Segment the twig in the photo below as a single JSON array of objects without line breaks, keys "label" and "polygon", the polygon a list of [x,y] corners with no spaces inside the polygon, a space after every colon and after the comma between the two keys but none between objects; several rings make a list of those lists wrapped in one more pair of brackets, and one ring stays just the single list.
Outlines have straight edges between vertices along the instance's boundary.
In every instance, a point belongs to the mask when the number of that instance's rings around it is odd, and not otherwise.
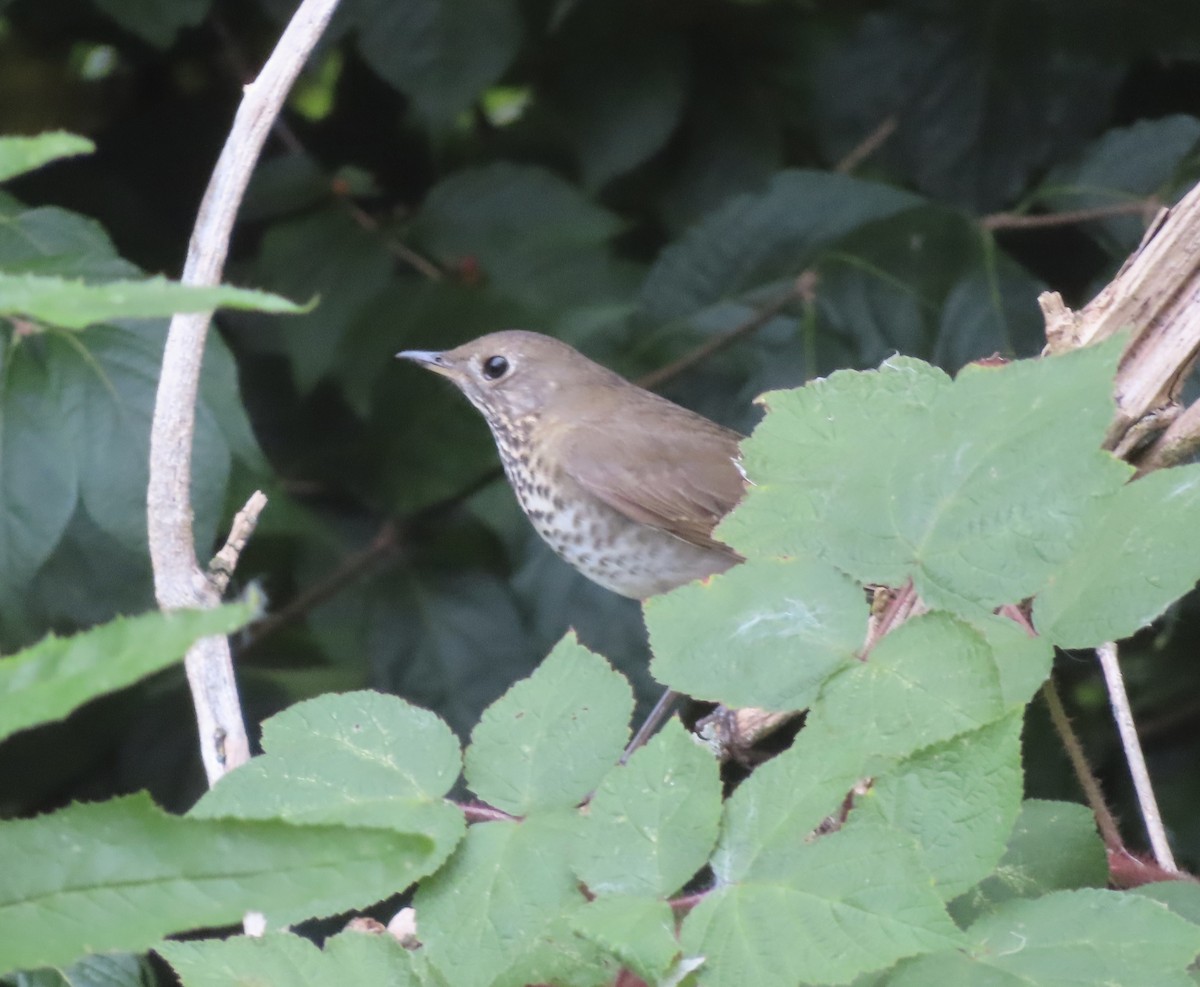
[{"label": "twig", "polygon": [[712,337],[679,358],[664,366],[640,377],[635,382],[641,387],[652,390],[661,386],[687,370],[731,345],[741,338],[762,328],[796,300],[811,298],[815,289],[816,277],[812,271],[804,271],[797,277],[788,291],[749,318],[725,333]]},{"label": "twig", "polygon": [[872,155],[890,138],[897,128],[899,120],[894,115],[888,117],[837,163],[834,168],[836,172],[847,174],[853,171],[865,160]]},{"label": "twig", "polygon": [[[167,336],[151,431],[147,508],[149,543],[158,603],[164,609],[216,606],[221,592],[199,567],[195,549],[190,496],[191,462],[197,390],[205,339],[211,313],[175,315]],[[303,0],[256,81],[247,86],[228,138],[215,167],[198,214],[181,280],[190,285],[219,285],[235,217],[253,166],[286,94],[332,14],[338,0]],[[210,785],[249,757],[249,748],[237,694],[227,638],[210,636],[193,645],[185,661],[199,728],[201,752]]]},{"label": "twig", "polygon": [[1145,214],[1147,218],[1161,207],[1161,203],[1156,197],[1128,202],[1115,203],[1069,211],[1035,215],[1008,212],[991,214],[980,219],[979,224],[983,229],[991,231],[1017,229],[1045,228],[1077,224],[1110,217],[1133,214]]},{"label": "twig", "polygon": [[394,523],[387,521],[380,529],[367,547],[351,555],[323,580],[300,593],[285,606],[251,626],[249,640],[243,648],[243,652],[258,645],[265,638],[286,626],[298,621],[322,603],[336,595],[396,551],[399,541]]},{"label": "twig", "polygon": [[1098,647],[1096,653],[1104,674],[1111,705],[1133,781],[1144,823],[1155,858],[1160,867],[1173,872],[1177,869],[1163,825],[1134,722],[1118,659],[1116,643],[1108,642]]},{"label": "twig", "polygon": [[260,491],[255,491],[235,517],[225,544],[209,563],[208,570],[209,579],[220,595],[224,593],[235,569],[241,553],[257,525],[260,514],[267,504],[267,497]]},{"label": "twig", "polygon": [[520,817],[515,816],[493,807],[482,803],[461,803],[457,805],[468,822],[519,821]]},{"label": "twig", "polygon": [[[408,246],[383,232],[378,221],[338,188],[339,183],[330,178],[329,184],[334,196],[360,227],[378,235],[385,248],[396,257],[430,280],[439,281],[445,276],[437,266]],[[252,80],[253,74],[236,40],[221,16],[213,16],[212,23],[232,72],[243,86]],[[276,117],[272,124],[272,130],[282,143],[293,153],[313,158],[289,123],[281,117]]]},{"label": "twig", "polygon": [[1092,811],[1102,838],[1110,854],[1127,854],[1119,829],[1105,801],[1103,794],[1087,760],[1080,742],[1071,724],[1052,678],[1047,678],[1041,690],[1052,724],[1058,734],[1081,788]]}]

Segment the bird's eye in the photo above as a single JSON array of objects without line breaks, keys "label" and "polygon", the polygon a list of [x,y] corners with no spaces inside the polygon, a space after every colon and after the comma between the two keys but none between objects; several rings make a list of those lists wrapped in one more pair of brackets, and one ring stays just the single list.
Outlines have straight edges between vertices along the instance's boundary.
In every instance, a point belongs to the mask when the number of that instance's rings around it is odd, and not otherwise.
[{"label": "bird's eye", "polygon": [[503,376],[509,370],[509,364],[507,359],[499,355],[495,355],[487,358],[482,362],[482,372],[484,377],[489,380],[496,380]]}]

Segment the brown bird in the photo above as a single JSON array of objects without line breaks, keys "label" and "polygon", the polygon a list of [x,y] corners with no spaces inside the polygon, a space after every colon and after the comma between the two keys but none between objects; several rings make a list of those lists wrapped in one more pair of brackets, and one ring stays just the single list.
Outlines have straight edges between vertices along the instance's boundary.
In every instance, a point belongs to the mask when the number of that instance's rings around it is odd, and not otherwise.
[{"label": "brown bird", "polygon": [[[505,472],[526,515],[550,548],[589,579],[621,595],[639,600],[723,571],[741,561],[741,556],[711,536],[716,523],[733,507],[745,489],[736,433],[637,386],[558,340],[533,332],[513,330],[487,335],[447,352],[405,351],[396,354],[449,378],[483,415],[493,434]],[[674,690],[666,690],[620,758],[622,764],[645,741],[676,699]]]},{"label": "brown bird", "polygon": [[624,596],[641,599],[725,570],[742,558],[711,535],[714,527],[742,495],[745,481],[738,462],[741,435],[637,386],[556,339],[532,332],[514,330],[490,334],[446,352],[406,351],[396,354],[449,378],[482,413],[492,431],[507,478],[536,530],[558,555],[594,582]]}]

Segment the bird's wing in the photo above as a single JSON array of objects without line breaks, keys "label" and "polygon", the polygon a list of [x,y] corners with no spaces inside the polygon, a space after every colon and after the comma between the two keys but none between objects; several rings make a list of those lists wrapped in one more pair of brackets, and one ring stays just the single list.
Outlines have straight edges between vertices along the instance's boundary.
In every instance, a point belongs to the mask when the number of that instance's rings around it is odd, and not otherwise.
[{"label": "bird's wing", "polygon": [[632,520],[664,530],[688,542],[738,558],[736,553],[710,536],[715,525],[736,503],[744,491],[744,479],[737,465],[739,435],[708,420],[664,401],[651,419],[657,427],[646,427],[639,421],[587,421],[557,436],[557,458],[565,473],[588,492]]}]

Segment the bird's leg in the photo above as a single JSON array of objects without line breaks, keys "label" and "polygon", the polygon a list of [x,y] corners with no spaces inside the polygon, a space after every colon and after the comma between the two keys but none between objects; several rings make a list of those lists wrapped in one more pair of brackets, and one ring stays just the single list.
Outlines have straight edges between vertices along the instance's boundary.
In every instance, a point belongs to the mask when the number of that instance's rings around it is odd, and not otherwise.
[{"label": "bird's leg", "polygon": [[679,696],[677,692],[668,688],[663,693],[624,751],[618,763],[620,765],[626,764],[633,752],[645,744],[658,726],[667,716]]}]

